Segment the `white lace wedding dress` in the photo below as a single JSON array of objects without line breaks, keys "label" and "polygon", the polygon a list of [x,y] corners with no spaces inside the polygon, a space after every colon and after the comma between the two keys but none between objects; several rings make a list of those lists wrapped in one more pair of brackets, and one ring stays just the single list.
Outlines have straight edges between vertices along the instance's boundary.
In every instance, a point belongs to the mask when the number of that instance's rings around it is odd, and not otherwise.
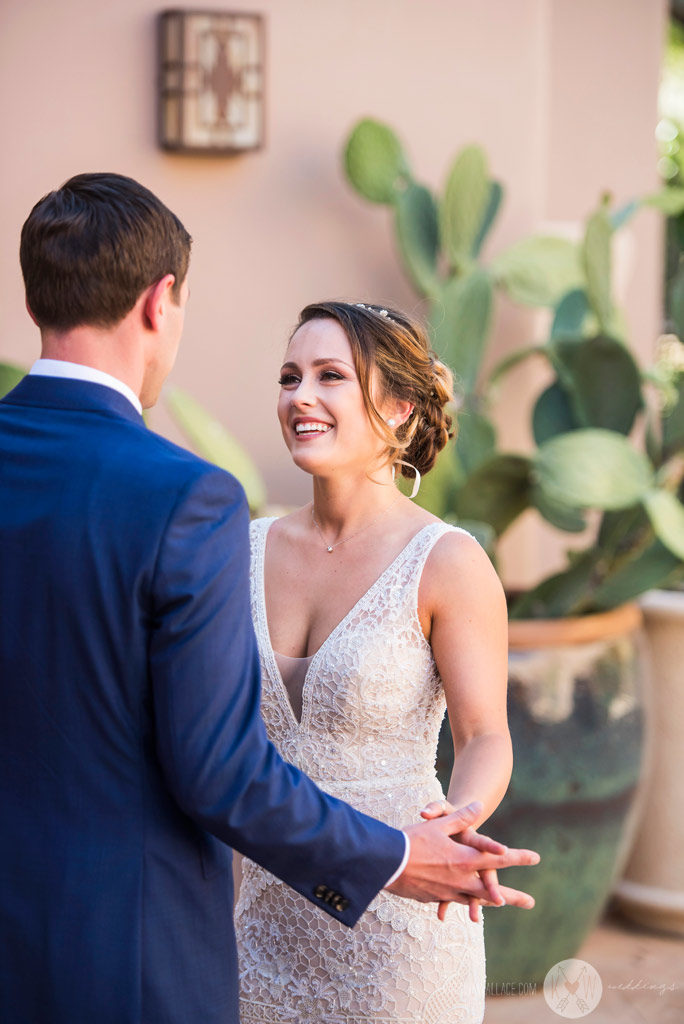
[{"label": "white lace wedding dress", "polygon": [[[337,626],[309,662],[304,680],[301,722],[295,716],[269,639],[264,594],[264,554],[270,518],[252,523],[252,612],[260,650],[263,679],[262,711],[270,737],[285,758],[305,771],[327,792],[396,827],[419,820],[418,812],[428,801],[444,797],[434,771],[437,738],[446,706],[441,683],[417,616],[417,596],[422,569],[433,545],[450,527],[438,522],[422,528]],[[467,907],[451,904],[444,924],[437,919],[436,904],[420,904],[381,891],[352,930],[344,926],[252,862],[245,860],[236,916],[241,983],[241,1021],[245,1024],[469,1024],[483,1020],[485,968],[482,926],[469,921]]]}]

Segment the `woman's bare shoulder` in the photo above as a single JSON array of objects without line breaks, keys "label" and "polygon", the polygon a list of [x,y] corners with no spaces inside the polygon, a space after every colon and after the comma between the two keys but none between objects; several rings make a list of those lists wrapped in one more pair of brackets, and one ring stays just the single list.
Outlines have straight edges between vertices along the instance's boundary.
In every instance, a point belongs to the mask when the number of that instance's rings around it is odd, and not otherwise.
[{"label": "woman's bare shoulder", "polygon": [[288,544],[300,541],[307,533],[311,523],[311,506],[307,505],[275,517],[270,517],[269,540],[278,542],[282,541]]},{"label": "woman's bare shoulder", "polygon": [[437,540],[426,562],[421,583],[422,596],[431,605],[455,602],[480,596],[484,601],[505,602],[502,584],[487,553],[476,538],[466,531],[457,527],[448,530]]}]

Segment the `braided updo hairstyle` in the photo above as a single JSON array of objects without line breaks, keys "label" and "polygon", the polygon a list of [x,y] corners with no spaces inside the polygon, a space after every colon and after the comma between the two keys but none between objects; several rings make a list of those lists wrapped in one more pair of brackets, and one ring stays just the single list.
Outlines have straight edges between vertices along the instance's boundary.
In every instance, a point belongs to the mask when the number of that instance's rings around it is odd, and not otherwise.
[{"label": "braided updo hairstyle", "polygon": [[[349,340],[366,410],[376,431],[385,442],[387,459],[403,475],[410,478],[414,472],[403,463],[411,464],[422,475],[431,469],[438,454],[452,436],[452,418],[445,407],[453,400],[453,384],[451,371],[440,362],[431,350],[427,333],[420,323],[401,312],[390,308],[330,301],[310,304],[302,310],[295,331],[306,322],[316,319],[331,319],[340,324]],[[374,374],[377,398],[409,401],[415,407],[406,422],[393,430],[388,427],[373,399]]]}]

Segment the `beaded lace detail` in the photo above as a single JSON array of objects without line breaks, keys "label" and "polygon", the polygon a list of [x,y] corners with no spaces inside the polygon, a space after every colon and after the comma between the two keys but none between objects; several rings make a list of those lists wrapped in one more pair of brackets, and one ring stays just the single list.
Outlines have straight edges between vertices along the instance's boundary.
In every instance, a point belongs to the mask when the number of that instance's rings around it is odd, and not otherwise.
[{"label": "beaded lace detail", "polygon": [[[301,768],[327,792],[396,827],[418,820],[418,812],[428,801],[444,797],[434,771],[437,740],[446,705],[429,644],[422,633],[417,610],[418,589],[424,564],[435,542],[452,527],[437,522],[421,529],[326,639],[309,663],[304,682],[301,722],[293,712],[269,639],[264,593],[264,555],[270,518],[251,523],[252,561],[251,601],[262,666],[262,712],[270,738],[287,760]],[[485,974],[482,926],[469,921],[467,907],[451,904],[444,924],[438,921],[435,904],[420,904],[380,891],[354,928],[347,928],[247,859],[235,914],[241,977],[241,1021],[245,1024],[475,1024],[483,1018]]]}]

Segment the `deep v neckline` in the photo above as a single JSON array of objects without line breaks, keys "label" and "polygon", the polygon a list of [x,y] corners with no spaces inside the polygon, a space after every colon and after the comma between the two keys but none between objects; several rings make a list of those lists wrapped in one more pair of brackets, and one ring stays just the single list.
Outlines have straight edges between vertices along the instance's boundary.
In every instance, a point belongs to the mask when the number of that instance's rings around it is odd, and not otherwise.
[{"label": "deep v neckline", "polygon": [[314,677],[314,670],[321,659],[321,655],[335,636],[340,632],[352,615],[372,592],[376,590],[390,573],[406,556],[418,538],[427,530],[436,524],[430,523],[419,529],[407,542],[391,562],[351,607],[327,636],[312,656],[305,675],[302,688],[302,711],[301,718],[297,718],[278,664],[271,640],[267,614],[265,587],[265,557],[268,534],[276,518],[272,518],[260,536],[258,604],[261,621],[261,632],[264,638],[266,661],[271,677],[291,719],[297,728],[303,728],[308,721],[310,680]]}]

